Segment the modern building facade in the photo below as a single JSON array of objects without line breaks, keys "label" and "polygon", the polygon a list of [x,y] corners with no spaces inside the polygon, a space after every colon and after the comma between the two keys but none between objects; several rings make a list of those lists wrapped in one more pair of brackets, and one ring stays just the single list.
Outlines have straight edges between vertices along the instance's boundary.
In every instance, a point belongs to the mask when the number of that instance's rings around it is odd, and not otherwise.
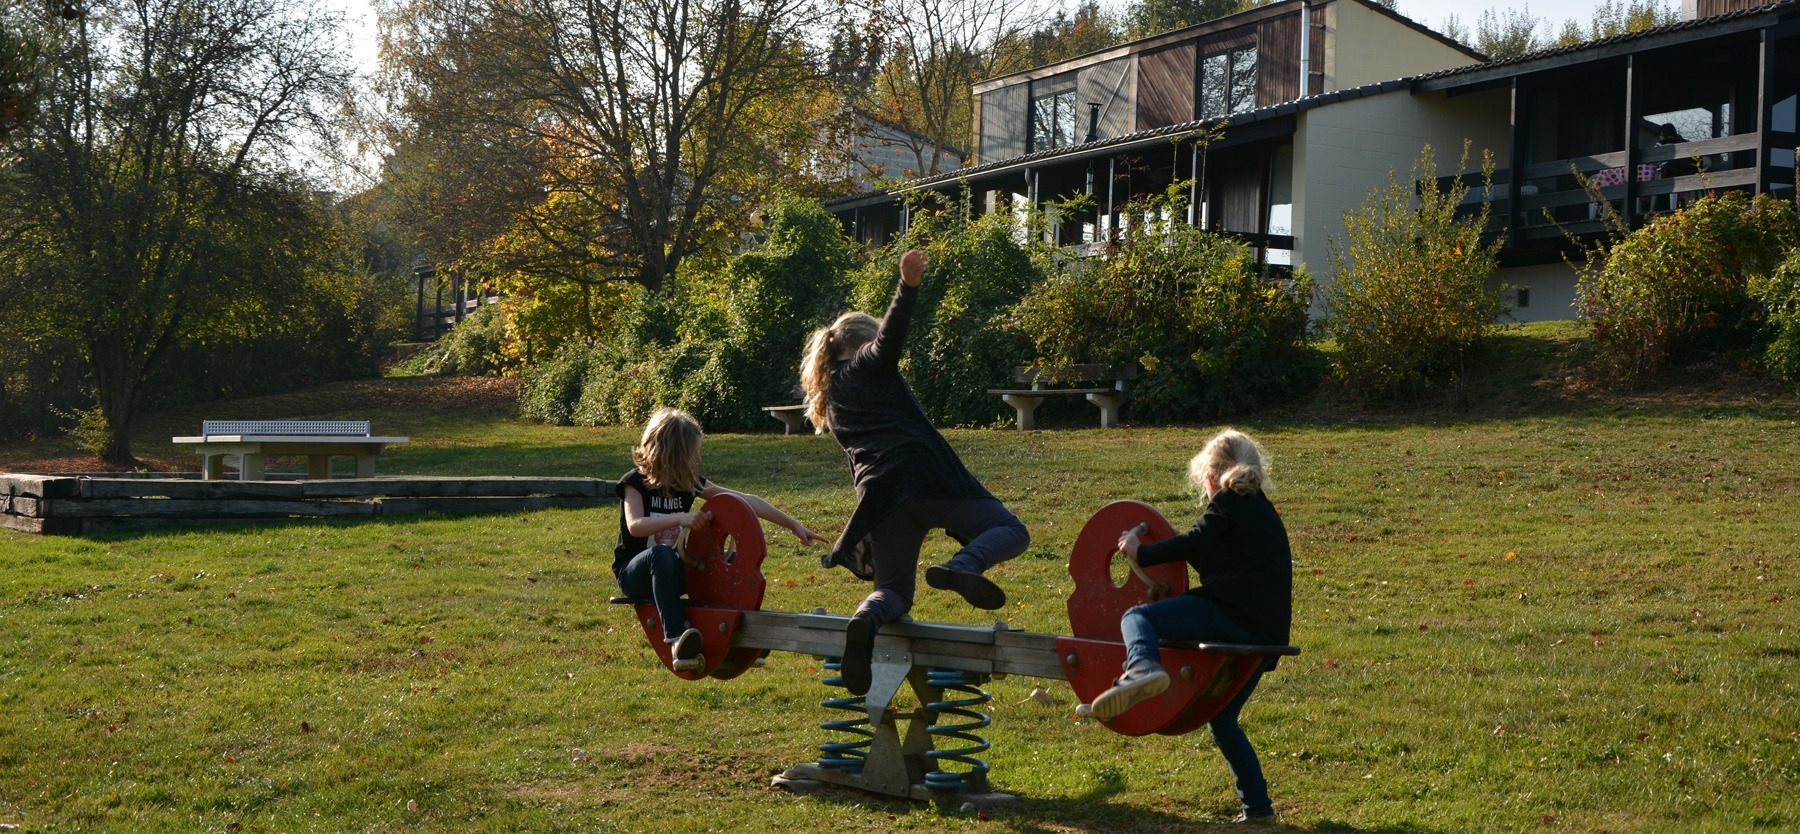
[{"label": "modern building facade", "polygon": [[[1689,0],[1688,19],[1651,30],[1495,62],[1369,0],[1285,0],[1215,21],[978,84],[972,164],[951,173],[911,180],[892,190],[827,203],[859,238],[873,244],[904,225],[909,203],[968,192],[985,211],[1047,206],[1074,195],[1089,195],[1093,209],[1057,217],[1051,235],[1065,246],[1091,244],[1112,234],[1133,197],[1161,192],[1175,181],[1193,181],[1192,223],[1243,237],[1274,270],[1300,266],[1323,278],[1343,219],[1393,174],[1404,179],[1429,144],[1443,173],[1451,175],[1466,142],[1477,170],[1484,152],[1495,160],[1494,188],[1471,195],[1490,201],[1489,233],[1503,239],[1500,276],[1519,321],[1573,317],[1574,272],[1565,260],[1577,241],[1603,232],[1607,207],[1632,226],[1708,191],[1734,189],[1793,195],[1796,93],[1800,87],[1800,2]],[[1601,202],[1585,190],[1582,177],[1600,187]]]}]

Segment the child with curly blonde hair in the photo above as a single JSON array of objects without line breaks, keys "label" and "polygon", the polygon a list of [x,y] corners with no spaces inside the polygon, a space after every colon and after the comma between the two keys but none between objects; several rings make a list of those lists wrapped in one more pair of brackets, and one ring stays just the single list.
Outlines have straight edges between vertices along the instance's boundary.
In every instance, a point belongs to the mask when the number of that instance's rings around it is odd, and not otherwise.
[{"label": "child with curly blonde hair", "polygon": [[[1121,618],[1121,632],[1128,651],[1123,675],[1092,703],[1092,716],[1106,722],[1167,689],[1170,677],[1161,665],[1159,639],[1236,644],[1285,646],[1289,642],[1292,602],[1292,556],[1285,525],[1264,491],[1272,487],[1267,453],[1253,438],[1228,428],[1215,435],[1189,463],[1189,481],[1204,495],[1204,512],[1189,531],[1156,543],[1141,543],[1135,530],[1122,531],[1117,548],[1140,567],[1184,560],[1199,574],[1202,583],[1181,595],[1131,608]],[[1271,656],[1208,726],[1233,775],[1243,811],[1237,821],[1274,822],[1274,810],[1255,750],[1238,724],[1238,717],[1264,672],[1275,667]]]}]

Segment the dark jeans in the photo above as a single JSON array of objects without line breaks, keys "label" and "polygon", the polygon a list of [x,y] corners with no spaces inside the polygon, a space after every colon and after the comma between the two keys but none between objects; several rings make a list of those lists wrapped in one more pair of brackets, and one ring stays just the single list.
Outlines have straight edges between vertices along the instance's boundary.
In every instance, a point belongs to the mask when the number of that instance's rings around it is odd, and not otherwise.
[{"label": "dark jeans", "polygon": [[684,567],[677,551],[665,545],[652,545],[629,561],[617,577],[622,594],[628,597],[653,599],[667,639],[671,642],[685,630],[684,608],[681,599],[686,592]]},{"label": "dark jeans", "polygon": [[[1127,647],[1127,668],[1161,663],[1158,639],[1248,644],[1256,642],[1250,634],[1224,616],[1211,600],[1189,594],[1182,594],[1171,598],[1130,608],[1121,619],[1122,636]],[[1223,710],[1209,722],[1208,727],[1233,776],[1242,808],[1248,816],[1265,816],[1273,813],[1272,802],[1255,750],[1238,723],[1239,714],[1259,683],[1263,672],[1259,669]]]},{"label": "dark jeans", "polygon": [[996,499],[908,499],[870,533],[874,590],[858,608],[856,614],[869,619],[875,630],[909,612],[916,592],[918,558],[926,536],[933,529],[942,529],[967,544],[946,563],[952,570],[980,573],[1025,551],[1030,541],[1029,533],[1017,517]]}]

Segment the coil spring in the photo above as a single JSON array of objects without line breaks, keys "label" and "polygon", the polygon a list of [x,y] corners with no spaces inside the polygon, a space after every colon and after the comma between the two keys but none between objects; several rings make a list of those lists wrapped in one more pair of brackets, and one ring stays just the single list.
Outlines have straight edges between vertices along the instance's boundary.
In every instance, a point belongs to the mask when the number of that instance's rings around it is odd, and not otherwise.
[{"label": "coil spring", "polygon": [[[932,668],[928,670],[929,685],[942,691],[941,700],[925,704],[925,708],[938,713],[941,721],[946,715],[969,719],[967,723],[939,723],[928,728],[934,748],[926,753],[927,758],[936,760],[940,767],[949,761],[971,768],[965,772],[935,770],[926,773],[926,785],[933,790],[976,792],[988,792],[988,764],[972,755],[988,750],[991,746],[986,739],[968,732],[989,726],[990,717],[979,708],[990,700],[989,694],[978,686],[988,677],[960,670]],[[937,742],[946,739],[966,742],[971,746],[949,749],[938,749]],[[951,698],[950,692],[966,693],[969,697]]]},{"label": "coil spring", "polygon": [[[875,734],[869,727],[864,696],[826,698],[820,703],[824,708],[849,711],[858,717],[823,722],[819,725],[823,730],[848,734],[857,737],[853,740],[827,742],[818,746],[821,754],[818,762],[820,766],[852,774],[861,774]],[[829,686],[843,687],[843,676],[830,674],[841,669],[841,659],[827,658],[824,665],[828,675],[823,682]]]}]

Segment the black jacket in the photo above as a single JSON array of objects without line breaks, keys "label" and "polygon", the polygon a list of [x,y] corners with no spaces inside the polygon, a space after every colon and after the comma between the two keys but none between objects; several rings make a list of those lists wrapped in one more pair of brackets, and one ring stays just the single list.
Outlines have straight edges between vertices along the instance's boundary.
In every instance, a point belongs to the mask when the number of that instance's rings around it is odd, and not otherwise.
[{"label": "black jacket", "polygon": [[919,290],[901,282],[874,340],[851,357],[834,363],[830,368],[829,418],[833,435],[849,457],[859,502],[838,541],[823,560],[825,565],[840,564],[865,580],[873,577],[866,537],[908,498],[953,499],[987,499],[993,496],[968,470],[928,418],[898,368]]},{"label": "black jacket", "polygon": [[1145,566],[1185,560],[1200,575],[1201,585],[1187,592],[1211,600],[1228,618],[1251,634],[1260,645],[1289,645],[1292,611],[1292,555],[1286,530],[1274,506],[1261,491],[1247,497],[1223,488],[1216,494],[1190,530],[1163,541],[1141,545],[1137,562]]}]

